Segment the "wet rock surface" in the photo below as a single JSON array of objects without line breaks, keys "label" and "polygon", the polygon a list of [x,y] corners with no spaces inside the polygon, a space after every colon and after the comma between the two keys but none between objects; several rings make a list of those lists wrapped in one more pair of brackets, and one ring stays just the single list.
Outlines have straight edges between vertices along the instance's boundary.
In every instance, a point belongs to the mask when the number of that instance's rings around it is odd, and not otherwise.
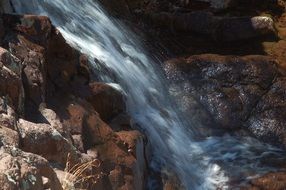
[{"label": "wet rock surface", "polygon": [[[215,131],[223,129],[223,131],[233,132],[241,130],[245,130],[262,141],[281,147],[285,148],[285,106],[285,77],[279,73],[278,66],[273,58],[265,56],[246,56],[242,57],[213,55],[212,54],[192,56],[187,58],[175,59],[167,61],[164,66],[167,75],[172,84],[170,89],[170,93],[175,96],[181,109],[189,115],[197,126],[208,126],[211,130]],[[202,130],[203,135],[209,134],[206,130]]]},{"label": "wet rock surface", "polygon": [[[230,129],[236,129],[242,127],[252,113],[253,109],[272,84],[276,77],[278,72],[274,60],[265,56],[247,56],[243,57],[229,56],[222,56],[210,54],[192,56],[185,59],[178,59],[167,61],[164,67],[168,77],[174,84],[174,86],[181,86],[181,89],[185,98],[184,107],[191,115],[196,112],[203,113],[207,117],[211,117],[207,120],[214,126]],[[198,111],[199,105],[204,108],[202,111]],[[197,107],[193,105],[197,103]],[[201,117],[200,113],[197,117]]]}]

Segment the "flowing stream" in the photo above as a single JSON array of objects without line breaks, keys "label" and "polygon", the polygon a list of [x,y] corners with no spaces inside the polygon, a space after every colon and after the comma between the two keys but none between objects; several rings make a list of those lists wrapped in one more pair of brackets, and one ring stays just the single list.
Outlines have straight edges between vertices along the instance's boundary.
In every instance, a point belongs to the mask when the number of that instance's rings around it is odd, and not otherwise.
[{"label": "flowing stream", "polygon": [[[167,82],[163,75],[161,70],[155,61],[148,57],[140,43],[139,39],[122,24],[109,16],[95,0],[12,0],[16,13],[27,13],[40,14],[49,16],[53,23],[61,32],[67,41],[82,52],[90,56],[91,64],[96,74],[100,76],[100,80],[114,84],[126,94],[128,111],[140,126],[140,130],[147,136],[151,145],[153,155],[149,165],[155,170],[163,168],[174,173],[188,190],[229,189],[229,181],[233,179],[243,179],[249,176],[263,173],[276,169],[262,165],[261,161],[270,157],[283,158],[283,152],[275,147],[262,143],[251,137],[237,137],[229,135],[206,137],[200,136],[192,122],[180,112],[168,92]],[[151,184],[148,189],[155,189]]]}]

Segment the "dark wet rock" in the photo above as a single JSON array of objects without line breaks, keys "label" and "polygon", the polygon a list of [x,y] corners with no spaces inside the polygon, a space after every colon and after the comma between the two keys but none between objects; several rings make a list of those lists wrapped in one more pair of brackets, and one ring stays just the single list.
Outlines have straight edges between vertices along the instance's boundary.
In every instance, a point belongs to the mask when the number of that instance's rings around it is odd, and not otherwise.
[{"label": "dark wet rock", "polygon": [[131,116],[125,113],[121,114],[120,114],[113,119],[108,123],[109,125],[112,129],[112,130],[117,132],[122,131],[128,131],[134,129],[136,127],[136,123],[133,120]]},{"label": "dark wet rock", "polygon": [[[190,113],[204,113],[202,114],[195,114],[199,117],[202,115],[211,124],[212,120],[216,121],[212,124],[226,129],[239,128],[243,126],[251,113],[254,107],[260,99],[263,94],[268,90],[276,76],[277,72],[275,61],[268,57],[264,56],[248,56],[242,57],[211,55],[199,55],[183,59],[169,60],[171,61],[166,62],[165,69],[167,75],[170,80],[173,81],[174,85],[182,88],[173,90],[173,94],[180,90],[184,93],[182,101],[184,101],[184,109]],[[204,107],[199,111],[196,110],[200,107]],[[188,104],[197,106],[188,106]],[[211,116],[209,120],[207,116]]]},{"label": "dark wet rock", "polygon": [[[54,28],[53,29],[51,35],[51,40],[50,38],[47,54],[47,67],[49,78],[49,79],[53,85],[57,88],[69,90],[69,84],[73,79],[77,77],[81,74],[82,66],[80,61],[81,59],[81,55],[78,51],[73,48],[68,44],[66,42],[61,33]],[[90,77],[85,75],[80,75],[84,78],[85,77]],[[52,93],[51,88],[49,93]]]},{"label": "dark wet rock", "polygon": [[120,89],[118,89],[110,84],[105,83],[101,82],[93,82],[87,83],[84,81],[78,80],[74,80],[72,84],[72,89],[73,93],[79,97],[80,97],[87,100],[99,114],[102,119],[106,122],[110,122],[113,119],[120,114],[124,114],[126,111],[126,106],[125,97],[123,93]]},{"label": "dark wet rock", "polygon": [[209,5],[213,8],[218,9],[226,9],[231,7],[237,4],[238,0],[199,0],[197,1],[207,2],[211,4]]},{"label": "dark wet rock", "polygon": [[269,89],[262,97],[252,112],[251,116],[248,120],[247,124],[249,129],[258,137],[262,139],[267,142],[275,144],[279,146],[284,145],[282,146],[286,147],[286,130],[285,126],[286,118],[286,78],[279,78]]},{"label": "dark wet rock", "polygon": [[87,99],[98,113],[99,113],[101,118],[105,121],[109,121],[116,116],[121,113],[126,111],[125,99],[122,93],[113,87],[107,84],[101,83],[92,83],[90,84],[89,84],[91,92],[90,96],[85,98],[87,98]]},{"label": "dark wet rock", "polygon": [[[193,121],[199,123],[203,126],[214,126],[217,128],[232,129],[248,129],[253,135],[266,142],[280,146],[285,147],[286,143],[285,130],[286,115],[284,114],[286,110],[285,101],[285,97],[286,93],[285,88],[285,78],[281,77],[277,78],[280,74],[274,60],[265,56],[247,56],[241,57],[210,55],[200,55],[182,59],[171,60],[166,62],[165,69],[167,76],[172,82],[170,92],[179,99],[179,104],[181,109],[189,114]],[[203,131],[204,135],[207,132]]]},{"label": "dark wet rock", "polygon": [[217,24],[218,20],[219,19],[215,18],[213,14],[208,12],[198,11],[199,12],[186,13],[182,13],[174,14],[167,12],[151,13],[148,17],[152,23],[156,26],[160,27],[169,28],[175,31],[182,32],[192,32],[196,33],[209,35],[212,34],[216,24]]},{"label": "dark wet rock", "polygon": [[215,27],[217,27],[216,28],[212,35],[213,39],[214,39],[219,42],[227,42],[243,40],[249,39],[262,36],[265,35],[271,34],[276,35],[275,33],[274,22],[270,17],[262,16],[255,16],[257,17],[248,18],[244,17],[240,18],[225,18],[221,19]]},{"label": "dark wet rock", "polygon": [[199,11],[188,13],[181,13],[175,14],[167,12],[157,12],[148,14],[147,17],[155,26],[163,28],[168,28],[179,33],[182,32],[187,33],[191,32],[191,33],[207,35],[217,42],[229,42],[236,41],[245,40],[266,35],[276,35],[274,25],[274,21],[269,17],[264,16],[248,17],[224,17],[214,16],[211,12]]},{"label": "dark wet rock", "polygon": [[103,0],[98,1],[113,15],[116,16],[124,17],[131,16],[129,8],[127,3],[126,0],[108,0],[110,1]]}]

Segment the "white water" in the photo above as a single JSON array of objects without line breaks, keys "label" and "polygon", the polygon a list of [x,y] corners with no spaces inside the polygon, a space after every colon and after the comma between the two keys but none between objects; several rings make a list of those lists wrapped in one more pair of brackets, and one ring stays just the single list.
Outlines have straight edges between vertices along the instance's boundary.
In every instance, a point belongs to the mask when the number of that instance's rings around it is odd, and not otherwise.
[{"label": "white water", "polygon": [[251,137],[240,138],[227,135],[216,137],[196,138],[196,126],[192,126],[191,122],[176,110],[176,106],[167,93],[167,83],[154,61],[147,57],[136,37],[121,24],[114,21],[106,14],[98,4],[91,0],[80,1],[76,0],[12,0],[17,13],[31,13],[48,15],[70,44],[97,61],[91,63],[96,74],[100,74],[101,80],[118,84],[127,96],[128,111],[139,124],[151,143],[154,155],[151,166],[155,168],[162,167],[176,173],[186,188],[192,190],[204,190],[220,188],[228,189],[228,181],[233,178],[244,178],[252,174],[262,173],[272,169],[261,165],[260,160],[269,157],[281,157],[282,152],[268,145],[261,143]]}]

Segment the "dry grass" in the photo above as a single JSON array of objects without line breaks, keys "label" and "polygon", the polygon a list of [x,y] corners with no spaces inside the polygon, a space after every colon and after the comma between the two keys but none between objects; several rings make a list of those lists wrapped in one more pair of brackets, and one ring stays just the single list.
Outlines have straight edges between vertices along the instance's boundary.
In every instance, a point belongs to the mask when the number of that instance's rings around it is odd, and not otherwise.
[{"label": "dry grass", "polygon": [[83,163],[79,163],[73,166],[71,166],[71,160],[70,155],[68,155],[65,170],[66,174],[63,180],[62,181],[62,188],[65,190],[72,190],[77,188],[78,187],[88,189],[92,188],[98,181],[102,176],[102,173],[97,172],[93,171],[100,167],[101,163],[99,160],[95,159],[91,161]]}]

